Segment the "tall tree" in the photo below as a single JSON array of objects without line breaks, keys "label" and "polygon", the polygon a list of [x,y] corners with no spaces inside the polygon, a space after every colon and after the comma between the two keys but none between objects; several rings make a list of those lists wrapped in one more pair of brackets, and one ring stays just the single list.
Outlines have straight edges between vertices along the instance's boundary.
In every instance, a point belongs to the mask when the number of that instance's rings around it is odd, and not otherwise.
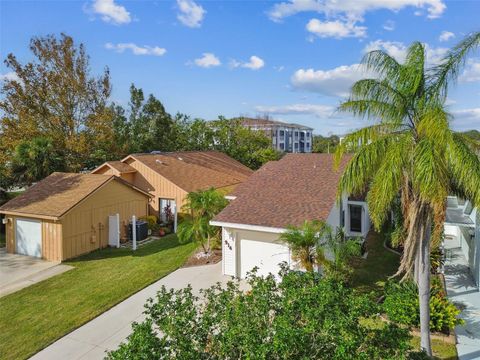
[{"label": "tall tree", "polygon": [[16,185],[29,185],[46,177],[55,171],[60,171],[64,170],[63,157],[61,153],[54,145],[50,139],[41,137],[21,142],[16,148],[12,163],[12,170]]},{"label": "tall tree", "polygon": [[404,222],[402,238],[404,249],[398,274],[403,274],[403,278],[414,277],[418,285],[421,322],[421,348],[431,357],[429,321],[430,317],[429,301],[430,295],[430,246],[440,238],[446,209],[446,196],[450,194],[460,194],[467,197],[476,205],[480,205],[480,160],[472,149],[470,140],[461,134],[453,132],[450,128],[450,116],[445,109],[445,102],[449,87],[455,81],[465,62],[466,56],[480,44],[480,32],[469,36],[448,52],[442,62],[433,67],[427,67],[425,46],[417,42],[410,45],[404,64],[400,63],[384,51],[373,51],[366,54],[362,62],[366,69],[376,74],[375,78],[360,80],[353,85],[349,99],[340,105],[340,110],[361,117],[376,121],[374,125],[361,129],[346,136],[337,149],[338,161],[346,151],[353,151],[354,155],[347,165],[341,178],[338,193],[360,194],[368,189],[367,201],[374,226],[379,230],[396,198],[400,195]]},{"label": "tall tree", "polygon": [[55,147],[62,150],[67,170],[78,170],[83,167],[86,157],[95,150],[95,146],[111,139],[112,134],[111,117],[107,107],[107,102],[111,92],[110,75],[107,68],[98,78],[90,74],[89,58],[83,44],[77,45],[70,36],[62,34],[58,37],[53,35],[31,38],[30,47],[34,60],[23,65],[12,53],[8,55],[5,61],[6,66],[16,73],[17,79],[4,81],[1,91],[3,97],[0,103],[2,114],[0,122],[0,152],[5,152],[7,157],[12,155],[17,145],[23,141],[37,137],[45,137],[51,139]]}]

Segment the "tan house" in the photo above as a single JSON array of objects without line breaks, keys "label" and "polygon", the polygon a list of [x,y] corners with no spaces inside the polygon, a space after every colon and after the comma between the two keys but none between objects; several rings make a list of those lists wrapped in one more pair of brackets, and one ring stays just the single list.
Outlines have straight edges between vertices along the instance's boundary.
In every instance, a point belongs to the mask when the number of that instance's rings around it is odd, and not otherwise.
[{"label": "tan house", "polygon": [[150,205],[150,214],[155,215],[162,219],[165,215],[164,210],[168,205],[173,212],[175,208],[179,211],[184,204],[186,195],[190,192],[207,189],[213,187],[227,194],[233,190],[237,185],[245,181],[253,172],[252,170],[237,161],[218,151],[186,151],[184,152],[135,154],[130,155],[119,161],[106,162],[94,170],[92,174],[106,174],[118,176],[130,182],[137,187],[151,194],[152,198]]},{"label": "tan house", "polygon": [[[51,261],[62,261],[108,246],[111,235],[125,237],[128,223],[133,214],[138,217],[147,215],[150,195],[116,176],[106,175],[62,173],[54,173],[31,187],[22,194],[0,207],[0,213],[5,214],[6,230],[6,244],[8,252],[38,257]],[[116,218],[115,226],[111,225]]]}]

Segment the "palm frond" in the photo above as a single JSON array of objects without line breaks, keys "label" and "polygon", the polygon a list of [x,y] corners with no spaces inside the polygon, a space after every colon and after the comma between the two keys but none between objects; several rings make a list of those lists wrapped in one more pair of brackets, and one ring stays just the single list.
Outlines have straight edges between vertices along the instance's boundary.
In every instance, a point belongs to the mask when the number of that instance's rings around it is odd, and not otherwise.
[{"label": "palm frond", "polygon": [[430,77],[429,96],[442,102],[446,99],[449,85],[456,82],[466,62],[467,56],[477,49],[480,45],[480,32],[474,32],[465,38],[448,52],[440,64],[434,67],[431,72]]},{"label": "palm frond", "polygon": [[384,221],[393,201],[398,195],[401,188],[404,168],[406,159],[408,159],[409,146],[411,141],[409,137],[404,135],[398,137],[396,142],[391,142],[383,157],[377,172],[376,172],[367,195],[367,201],[369,208],[370,216],[376,229],[379,230]]},{"label": "palm frond", "polygon": [[365,54],[361,62],[364,67],[366,71],[372,71],[377,74],[381,77],[385,79],[392,79],[398,76],[401,65],[397,62],[395,58],[391,56],[383,50],[375,50],[369,52]]},{"label": "palm frond", "polygon": [[455,180],[456,186],[462,189],[464,193],[472,202],[474,206],[480,206],[480,158],[473,152],[469,146],[459,134],[454,134],[448,150],[447,160],[449,169],[451,172]]}]

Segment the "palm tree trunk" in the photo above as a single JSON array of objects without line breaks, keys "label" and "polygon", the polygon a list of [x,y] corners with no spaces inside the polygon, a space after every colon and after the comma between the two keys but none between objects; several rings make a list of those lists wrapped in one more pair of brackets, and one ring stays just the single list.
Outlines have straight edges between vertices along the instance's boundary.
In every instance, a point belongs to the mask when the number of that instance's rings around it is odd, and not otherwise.
[{"label": "palm tree trunk", "polygon": [[418,261],[416,261],[418,278],[419,303],[420,307],[420,320],[421,342],[421,349],[426,352],[427,355],[432,356],[430,333],[430,305],[429,307],[430,299],[430,250],[431,228],[431,221],[430,216],[427,216],[424,229],[421,234],[421,239],[420,246],[417,252]]}]

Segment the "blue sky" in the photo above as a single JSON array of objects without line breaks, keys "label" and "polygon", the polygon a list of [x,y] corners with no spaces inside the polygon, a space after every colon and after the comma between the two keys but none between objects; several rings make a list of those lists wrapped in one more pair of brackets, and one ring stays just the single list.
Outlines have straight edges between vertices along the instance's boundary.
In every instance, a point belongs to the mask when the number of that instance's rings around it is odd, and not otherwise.
[{"label": "blue sky", "polygon": [[[412,0],[343,0],[243,1],[148,1],[93,0],[85,1],[8,1],[0,0],[0,54],[2,59],[11,52],[24,62],[31,59],[27,44],[32,36],[65,33],[84,43],[91,58],[92,71],[97,74],[107,65],[110,69],[114,88],[112,99],[124,105],[128,103],[131,82],[160,99],[171,113],[182,112],[194,117],[212,119],[220,115],[228,116],[267,114],[276,119],[301,123],[311,126],[320,134],[336,133],[341,134],[365,125],[364,121],[338,113],[334,110],[353,82],[365,75],[356,66],[366,50],[382,48],[401,60],[409,43],[418,40],[427,44],[429,60],[433,64],[466,33],[479,30],[480,1]],[[480,51],[470,60],[455,89],[449,94],[448,105],[455,119],[451,125],[457,129],[480,129]],[[2,63],[0,67],[0,78],[14,76]]]}]

